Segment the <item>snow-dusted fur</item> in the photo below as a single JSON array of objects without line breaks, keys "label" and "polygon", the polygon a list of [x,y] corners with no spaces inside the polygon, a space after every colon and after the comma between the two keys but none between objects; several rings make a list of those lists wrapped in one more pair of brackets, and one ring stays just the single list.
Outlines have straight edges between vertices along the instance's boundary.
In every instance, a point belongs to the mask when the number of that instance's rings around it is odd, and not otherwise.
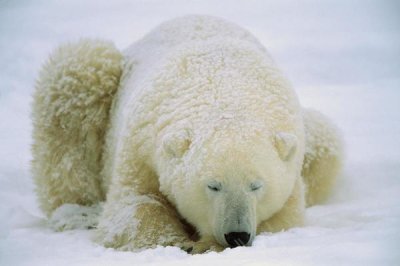
[{"label": "snow-dusted fur", "polygon": [[304,109],[303,114],[303,119],[305,127],[306,139],[306,147],[302,172],[302,175],[307,186],[306,201],[308,206],[314,205],[325,201],[330,194],[340,170],[342,161],[342,141],[339,133],[334,125],[323,115],[317,111],[308,109]]},{"label": "snow-dusted fur", "polygon": [[326,118],[313,111],[303,110],[300,106],[296,94],[261,44],[246,31],[233,24],[215,18],[203,16],[188,16],[164,23],[125,51],[123,56],[110,44],[97,41],[84,41],[60,48],[43,69],[36,90],[33,112],[34,126],[33,171],[42,208],[51,216],[52,212],[64,204],[92,205],[106,199],[97,230],[97,240],[106,246],[126,250],[133,250],[161,245],[172,245],[189,249],[194,253],[221,249],[229,244],[225,236],[231,232],[246,232],[250,234],[249,245],[257,233],[278,231],[302,224],[306,201],[310,204],[318,203],[328,196],[340,167],[341,155],[340,142],[335,129]]},{"label": "snow-dusted fur", "polygon": [[33,125],[33,137],[34,141],[32,149],[33,157],[32,170],[41,207],[48,216],[54,209],[65,203],[73,203],[88,205],[104,200],[105,196],[101,188],[101,174],[104,137],[109,119],[109,111],[113,96],[116,92],[122,70],[122,54],[110,43],[97,40],[84,40],[76,44],[66,44],[57,49],[44,66],[37,81],[32,113]]}]

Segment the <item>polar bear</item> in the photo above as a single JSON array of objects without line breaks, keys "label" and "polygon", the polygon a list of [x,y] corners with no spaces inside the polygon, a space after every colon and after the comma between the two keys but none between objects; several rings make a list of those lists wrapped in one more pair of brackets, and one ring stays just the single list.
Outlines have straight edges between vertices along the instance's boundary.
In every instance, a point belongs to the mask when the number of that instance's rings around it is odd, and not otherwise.
[{"label": "polar bear", "polygon": [[[302,108],[293,89],[259,41],[244,29],[224,20],[207,16],[187,16],[165,22],[121,53],[111,43],[99,40],[85,40],[61,46],[43,67],[36,86],[33,105],[33,155],[32,170],[41,207],[58,230],[74,228],[85,222],[85,217],[95,213],[100,218],[90,220],[88,227],[96,227],[96,240],[105,246],[123,250],[137,250],[158,246],[176,246],[193,253],[222,250],[226,247],[249,246],[257,234],[264,232],[274,232],[302,225],[306,206],[323,202],[331,191],[342,162],[342,143],[336,127],[325,117],[316,111]],[[64,214],[76,222],[71,223],[59,221]]]}]

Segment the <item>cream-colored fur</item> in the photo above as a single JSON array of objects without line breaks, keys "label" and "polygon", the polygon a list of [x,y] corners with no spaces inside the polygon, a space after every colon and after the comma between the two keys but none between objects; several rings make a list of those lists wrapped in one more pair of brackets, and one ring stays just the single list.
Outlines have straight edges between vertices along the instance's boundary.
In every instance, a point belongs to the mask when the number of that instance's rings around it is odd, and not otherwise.
[{"label": "cream-colored fur", "polygon": [[109,111],[113,96],[117,90],[122,69],[122,54],[110,43],[97,40],[83,40],[76,44],[66,44],[57,49],[43,67],[36,85],[32,112],[34,141],[32,149],[33,156],[32,169],[41,208],[49,216],[55,208],[65,203],[73,203],[88,205],[104,200],[105,196],[101,188],[101,179],[100,174],[105,132],[106,132],[109,119]]},{"label": "cream-colored fur", "polygon": [[310,206],[324,202],[330,196],[338,175],[342,166],[343,153],[342,142],[337,128],[323,115],[317,111],[309,109],[303,109],[303,118],[305,127],[306,139],[306,147],[303,165],[302,173],[306,186],[306,200],[307,206]]},{"label": "cream-colored fur", "polygon": [[221,250],[228,245],[225,235],[230,232],[245,231],[250,235],[249,245],[257,234],[266,231],[273,232],[302,225],[306,198],[308,204],[315,204],[327,197],[340,167],[340,142],[336,132],[326,119],[314,112],[302,110],[293,90],[260,43],[245,30],[219,19],[203,16],[188,16],[164,23],[121,54],[108,43],[86,40],[60,48],[45,66],[38,81],[33,110],[34,127],[33,172],[42,209],[51,217],[54,210],[65,204],[91,205],[105,200],[97,231],[97,240],[104,245],[122,250],[134,250],[162,245],[173,245],[199,253],[209,250]]}]

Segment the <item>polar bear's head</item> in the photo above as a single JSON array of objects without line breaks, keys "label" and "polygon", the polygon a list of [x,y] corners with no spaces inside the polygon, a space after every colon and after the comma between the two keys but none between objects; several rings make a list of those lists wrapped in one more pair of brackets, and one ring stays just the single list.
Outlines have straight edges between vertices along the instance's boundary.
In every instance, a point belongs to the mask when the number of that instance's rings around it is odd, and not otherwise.
[{"label": "polar bear's head", "polygon": [[179,134],[168,137],[164,145],[166,154],[170,156],[168,176],[161,180],[161,188],[176,207],[179,213],[198,230],[201,236],[212,236],[220,245],[232,247],[251,244],[256,234],[258,226],[282,208],[290,195],[299,172],[298,161],[297,138],[293,133],[279,132],[272,136],[263,138],[258,135],[250,138],[239,138],[222,134],[216,134],[206,141],[193,142],[187,134]]}]

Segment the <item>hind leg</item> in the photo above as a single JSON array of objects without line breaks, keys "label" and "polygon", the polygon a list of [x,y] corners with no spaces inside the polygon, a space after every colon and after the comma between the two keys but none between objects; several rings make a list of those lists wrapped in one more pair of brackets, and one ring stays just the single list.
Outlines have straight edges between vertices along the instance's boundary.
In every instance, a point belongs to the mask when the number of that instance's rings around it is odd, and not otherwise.
[{"label": "hind leg", "polygon": [[108,121],[109,111],[113,96],[117,89],[121,72],[121,66],[122,56],[112,44],[101,41],[83,40],[77,43],[65,45],[56,50],[42,69],[35,90],[32,115],[33,121],[32,172],[41,208],[49,216],[57,208],[66,203],[84,205],[92,205],[104,199],[100,184],[101,157],[103,144],[103,140]]},{"label": "hind leg", "polygon": [[302,173],[306,187],[306,200],[307,206],[309,206],[321,203],[326,200],[332,191],[338,174],[341,168],[342,160],[342,144],[340,135],[334,125],[324,116],[320,113],[316,111],[307,109],[303,111],[306,137],[306,148],[303,166]]}]

